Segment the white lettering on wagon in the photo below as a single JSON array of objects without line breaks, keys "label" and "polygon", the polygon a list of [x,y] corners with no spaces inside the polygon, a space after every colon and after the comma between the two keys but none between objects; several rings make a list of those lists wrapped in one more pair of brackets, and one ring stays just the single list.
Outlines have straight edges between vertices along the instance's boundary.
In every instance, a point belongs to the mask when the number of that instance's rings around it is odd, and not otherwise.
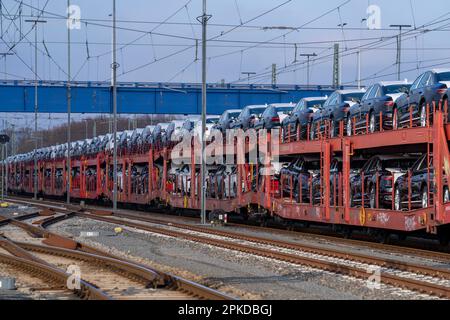
[{"label": "white lettering on wagon", "polygon": [[412,231],[416,229],[416,225],[415,216],[405,216],[405,230],[408,231]]},{"label": "white lettering on wagon", "polygon": [[385,225],[389,222],[390,218],[390,215],[388,213],[384,212],[380,212],[379,214],[378,212],[377,219],[380,223],[380,224]]}]

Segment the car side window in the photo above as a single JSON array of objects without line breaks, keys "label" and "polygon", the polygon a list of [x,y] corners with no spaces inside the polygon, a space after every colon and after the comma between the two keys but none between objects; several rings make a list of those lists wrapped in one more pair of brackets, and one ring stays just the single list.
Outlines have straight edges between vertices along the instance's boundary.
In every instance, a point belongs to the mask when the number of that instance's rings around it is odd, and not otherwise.
[{"label": "car side window", "polygon": [[369,99],[369,97],[371,93],[371,92],[374,88],[374,86],[372,86],[368,88],[366,92],[363,96],[361,100],[363,101]]},{"label": "car side window", "polygon": [[367,172],[371,165],[373,161],[373,159],[371,159],[366,162],[366,163],[361,169],[362,172]]},{"label": "car side window", "polygon": [[303,165],[303,159],[299,158],[294,164],[294,168],[298,170],[302,170],[301,169]]},{"label": "car side window", "polygon": [[421,80],[419,84],[419,87],[423,87],[428,85],[430,81],[431,77],[431,73],[429,72],[427,72]]},{"label": "car side window", "polygon": [[324,106],[327,106],[332,105],[334,100],[336,100],[337,94],[338,93],[333,93],[325,103]]},{"label": "car side window", "polygon": [[417,78],[414,82],[411,87],[411,89],[417,89],[419,84],[421,81],[425,74],[423,74]]},{"label": "car side window", "polygon": [[428,81],[428,84],[426,85],[433,85],[437,83],[437,74],[432,72],[430,72],[430,77]]},{"label": "car side window", "polygon": [[337,93],[331,100],[329,104],[330,105],[334,105],[338,103],[338,100],[339,96]]},{"label": "car side window", "polygon": [[367,173],[373,171],[377,166],[379,162],[379,159],[373,159],[370,164],[369,167],[368,165],[365,172]]},{"label": "car side window", "polygon": [[370,95],[369,95],[368,99],[372,99],[376,97],[379,90],[379,86],[377,85],[375,85],[371,91]]},{"label": "car side window", "polygon": [[225,121],[226,117],[227,119],[228,113],[229,112],[226,112],[222,114],[219,120],[219,122],[221,122]]},{"label": "car side window", "polygon": [[377,85],[375,95],[374,93],[374,98],[378,98],[381,97],[382,89],[381,91],[381,86]]},{"label": "car side window", "polygon": [[307,108],[307,102],[305,100],[301,100],[297,106],[295,111],[305,111]]},{"label": "car side window", "polygon": [[424,157],[420,162],[417,167],[416,170],[416,171],[420,171],[426,169],[426,165],[427,161],[426,162],[427,157]]}]

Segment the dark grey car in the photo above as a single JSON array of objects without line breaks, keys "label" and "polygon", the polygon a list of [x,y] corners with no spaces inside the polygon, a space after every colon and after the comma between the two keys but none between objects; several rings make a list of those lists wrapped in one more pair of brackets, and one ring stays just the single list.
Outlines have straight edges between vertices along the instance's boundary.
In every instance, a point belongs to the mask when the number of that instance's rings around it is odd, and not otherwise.
[{"label": "dark grey car", "polygon": [[326,126],[326,121],[329,121],[329,133],[330,137],[335,137],[339,130],[339,122],[345,119],[350,108],[355,104],[360,102],[366,90],[337,90],[327,99],[322,108],[313,115],[311,123],[310,138],[312,141],[318,133],[324,133]]},{"label": "dark grey car", "polygon": [[265,110],[267,106],[268,105],[249,105],[251,106],[246,106],[242,111],[238,117],[238,118],[231,122],[230,127],[230,129],[241,129],[246,130],[253,127],[256,121],[260,118],[262,114]]},{"label": "dark grey car", "polygon": [[287,103],[283,104],[272,104],[268,106],[259,119],[254,125],[255,130],[264,129],[271,129],[280,126],[282,121],[289,116],[294,109],[295,105],[291,103]]},{"label": "dark grey car", "polygon": [[230,124],[236,119],[237,119],[242,111],[242,109],[230,109],[232,110],[227,110],[221,115],[219,120],[217,124],[213,127],[213,129],[221,131],[222,133],[226,131],[226,130],[230,128]]},{"label": "dark grey car", "polygon": [[284,135],[284,139],[287,140],[289,136],[292,137],[297,135],[297,131],[300,126],[300,139],[306,139],[307,131],[307,127],[311,120],[313,115],[316,111],[320,110],[327,99],[327,97],[315,97],[313,98],[304,98],[300,100],[292,112],[291,116],[288,117],[283,120],[282,123]]}]

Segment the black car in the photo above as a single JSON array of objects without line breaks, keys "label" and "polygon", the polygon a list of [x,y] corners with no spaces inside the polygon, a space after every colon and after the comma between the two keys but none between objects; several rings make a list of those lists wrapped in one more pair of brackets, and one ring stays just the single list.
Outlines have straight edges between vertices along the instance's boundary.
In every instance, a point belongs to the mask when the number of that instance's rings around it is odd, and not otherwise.
[{"label": "black car", "polygon": [[267,106],[268,105],[252,105],[244,108],[240,114],[235,120],[231,122],[230,127],[230,129],[241,129],[246,130],[253,127],[256,121],[260,118],[262,114],[265,110]]},{"label": "black car", "polygon": [[263,129],[272,129],[280,126],[282,121],[287,117],[288,117],[293,110],[296,105],[289,103],[284,104],[272,104],[268,106],[262,114],[259,120],[253,125],[256,130]]},{"label": "black car", "polygon": [[[411,109],[413,123],[424,127],[432,118],[432,105],[434,101],[437,107],[439,103],[447,93],[447,90],[450,86],[450,69],[434,69],[426,72],[418,77],[414,82],[411,87],[408,95],[399,99],[397,103],[398,108],[396,109],[397,114],[393,119],[398,122],[393,124],[396,126],[404,126],[410,122],[410,107]],[[429,105],[429,117],[427,120],[427,105]]]},{"label": "black car", "polygon": [[316,159],[306,160],[303,156],[295,159],[285,166],[280,170],[280,177],[282,180],[282,196],[287,197],[293,196],[297,203],[310,203],[311,199],[311,188],[310,190],[311,182],[311,171],[318,171],[320,167],[320,161]]},{"label": "black car", "polygon": [[290,138],[292,139],[297,136],[297,131],[300,127],[300,139],[306,139],[307,131],[307,127],[310,122],[312,116],[316,111],[320,110],[327,99],[326,97],[316,97],[314,98],[304,98],[300,100],[292,112],[290,116],[285,118],[282,122],[283,132],[283,138],[285,142]]},{"label": "black car", "polygon": [[408,155],[391,155],[387,156],[375,156],[368,160],[359,172],[350,179],[350,206],[361,204],[364,196],[364,205],[373,208],[377,208],[377,183],[378,185],[378,206],[381,208],[392,208],[392,192],[393,182],[407,170],[417,159],[417,157]]},{"label": "black car", "polygon": [[[339,195],[342,191],[342,169],[343,171],[342,159],[338,158],[334,158],[331,162],[330,169],[330,205],[335,206],[342,205],[342,199],[339,203]],[[312,182],[313,196],[313,204],[320,204],[323,196],[321,173],[318,171],[313,174]],[[351,161],[350,179],[359,172],[359,171],[365,164],[368,161],[362,157],[353,157]]]},{"label": "black car", "polygon": [[[403,175],[398,178],[395,184],[395,210],[401,210],[409,207],[409,202],[411,205],[411,209],[424,208],[428,207],[431,204],[429,195],[433,194],[434,190],[434,179],[433,156],[431,155],[425,154],[415,162],[409,171],[409,173]],[[450,195],[448,187],[445,185],[443,190],[444,202],[450,202]],[[411,197],[409,200],[409,189],[411,193]],[[409,182],[408,176],[411,178]]]},{"label": "black car", "polygon": [[[336,187],[336,194],[338,194],[339,178],[339,173],[342,173],[342,162],[337,159],[332,159],[330,167],[330,205],[335,206],[333,205],[338,205],[338,199],[335,200],[334,193]],[[314,172],[313,177],[311,182],[312,186],[313,194],[313,204],[321,204],[323,196],[322,179],[320,170]]]},{"label": "black car", "polygon": [[392,81],[394,82],[380,82],[369,87],[363,97],[360,103],[352,106],[349,111],[346,121],[346,135],[350,137],[355,129],[355,133],[368,131],[372,133],[380,129],[380,113],[382,117],[382,125],[383,129],[398,129],[393,126],[393,118],[394,110],[397,106],[397,101],[408,94],[411,84],[406,82]]},{"label": "black car", "polygon": [[326,127],[326,122],[329,121],[329,136],[334,137],[338,134],[340,121],[346,119],[349,109],[355,104],[360,102],[365,92],[362,90],[337,90],[328,98],[321,109],[313,114],[310,126],[310,139],[314,140],[320,129],[320,134],[324,134]]},{"label": "black car", "polygon": [[242,109],[233,109],[231,110],[227,110],[221,115],[219,120],[217,124],[212,128],[218,130],[219,130],[223,133],[225,133],[228,128],[229,130],[231,124],[234,120],[238,118],[242,111]]}]

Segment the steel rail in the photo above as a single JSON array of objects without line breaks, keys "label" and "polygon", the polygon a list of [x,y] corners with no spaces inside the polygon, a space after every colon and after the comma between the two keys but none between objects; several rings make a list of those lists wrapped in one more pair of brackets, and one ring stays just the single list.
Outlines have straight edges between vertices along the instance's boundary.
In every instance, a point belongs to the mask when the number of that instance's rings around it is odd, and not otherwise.
[{"label": "steel rail", "polygon": [[[280,247],[286,249],[302,251],[332,257],[360,262],[368,264],[374,264],[379,266],[432,276],[439,277],[446,279],[450,279],[450,270],[437,269],[423,265],[419,265],[410,263],[406,263],[391,259],[380,258],[359,253],[351,253],[338,250],[321,248],[313,245],[306,245],[285,241],[264,238],[256,236],[251,236],[235,232],[218,230],[205,227],[179,223],[163,221],[151,218],[137,217],[133,215],[124,213],[115,213],[114,216],[129,219],[133,219],[155,224],[165,225],[182,229],[241,240],[261,244]],[[82,215],[80,212],[76,215]]]},{"label": "steel rail", "polygon": [[127,261],[92,247],[83,244],[79,242],[48,231],[44,229],[46,227],[57,222],[73,217],[77,212],[69,212],[68,214],[45,218],[42,222],[41,227],[37,227],[27,223],[13,219],[6,219],[8,222],[21,228],[34,236],[44,238],[43,242],[53,247],[48,247],[24,243],[15,243],[20,247],[31,251],[42,252],[64,256],[64,255],[81,260],[101,261],[104,264],[110,265],[124,272],[132,273],[138,277],[148,277],[149,272],[154,276],[158,275],[157,281],[159,286],[164,286],[187,294],[200,299],[223,300],[235,300],[235,298],[205,286],[171,274],[153,270],[143,265]]},{"label": "steel rail", "polygon": [[[276,232],[283,235],[303,236],[310,238],[320,237],[326,240],[335,242],[338,241],[343,244],[350,245],[366,246],[375,249],[392,252],[393,253],[411,255],[444,262],[450,261],[450,253],[435,251],[429,249],[417,248],[413,246],[406,246],[381,243],[359,239],[349,239],[331,235],[327,232],[313,231],[301,231],[285,230],[277,228],[266,227],[237,223],[229,223],[227,225],[252,230],[261,231]],[[69,210],[74,211],[87,210],[91,207],[82,208],[78,205],[56,206],[61,204],[58,202],[53,202],[47,201],[43,202],[23,201],[22,198],[13,198],[9,197],[14,200],[10,202],[16,202],[26,204],[33,204],[47,210],[54,207],[60,210]],[[134,214],[132,218],[143,219],[141,214]],[[104,209],[105,215],[109,215],[112,213]],[[96,211],[104,211],[95,208],[92,209]],[[184,219],[191,219],[188,217],[184,217]],[[46,203],[50,203],[50,205],[46,205]],[[120,210],[119,213],[123,214]],[[160,214],[162,213],[154,212]]]},{"label": "steel rail", "polygon": [[[180,232],[165,230],[158,228],[129,221],[113,218],[112,215],[119,217],[144,221],[146,222],[186,229],[193,231],[207,233],[225,237],[280,247],[288,249],[297,250],[354,261],[377,265],[389,268],[448,279],[450,279],[450,272],[446,270],[432,268],[422,265],[415,265],[393,260],[388,260],[360,254],[349,253],[303,245],[287,242],[243,235],[236,233],[217,230],[211,230],[206,228],[178,223],[170,223],[151,218],[137,217],[135,215],[123,213],[115,213],[105,210],[91,210],[92,213],[82,212],[84,209],[78,206],[70,206],[74,209],[79,209],[75,212],[71,212],[71,214],[100,221],[123,225],[147,231],[218,246],[228,249],[232,249],[234,244],[227,242],[199,236],[190,235]],[[319,260],[307,258],[301,258],[295,255],[279,253],[280,257],[272,256],[276,253],[269,251],[265,253],[255,251],[255,248],[248,246],[236,245],[235,250],[285,261],[294,261],[299,264],[303,264],[327,270],[337,272],[342,272],[343,265],[335,263],[331,270],[329,261],[324,264]],[[450,288],[443,287],[417,280],[400,277],[386,273],[382,273],[382,282],[389,284],[404,286],[409,289],[419,291],[425,290],[427,292],[450,298]],[[344,267],[346,274],[355,276],[359,278],[368,278],[368,274],[360,269],[351,267]],[[303,263],[297,259],[307,259]],[[403,284],[401,280],[406,280]],[[220,241],[215,244],[215,241]]]},{"label": "steel rail", "polygon": [[[379,266],[431,276],[440,277],[446,279],[450,279],[450,271],[441,269],[434,268],[416,264],[406,263],[390,259],[386,259],[355,253],[350,254],[339,250],[332,250],[288,242],[257,237],[253,237],[241,234],[226,231],[212,230],[208,228],[179,223],[170,222],[170,225],[179,228],[200,232],[205,232],[211,234],[263,244],[277,246],[288,249],[297,250],[343,259],[351,260],[369,264],[374,264]],[[168,225],[168,222],[152,218],[126,213],[119,212],[113,213],[109,211],[96,209],[89,212],[99,215],[112,215],[119,217],[137,220],[157,224]],[[442,254],[438,256],[445,262],[450,261],[450,255],[446,254]],[[75,205],[71,205],[71,209],[85,210],[80,207]],[[403,252],[417,253],[417,250],[405,250]],[[382,250],[387,245],[381,245],[377,247]],[[349,239],[341,239],[345,240],[354,241]],[[431,255],[432,259],[436,255]]]},{"label": "steel rail", "polygon": [[[53,282],[62,288],[64,288],[70,275],[54,267],[31,260],[11,255],[0,253],[0,263],[7,264],[28,274],[31,274],[44,279],[50,282]],[[110,300],[110,297],[92,285],[80,279],[80,289],[73,289],[73,291],[80,297],[84,299],[101,300]]]},{"label": "steel rail", "polygon": [[[290,254],[277,251],[267,250],[255,247],[232,242],[194,235],[176,231],[164,229],[127,221],[117,219],[105,216],[101,216],[84,213],[77,213],[79,216],[109,223],[124,225],[146,231],[171,237],[183,239],[199,243],[206,244],[230,250],[242,252],[258,256],[315,268],[364,279],[369,279],[371,274],[366,271],[356,267],[348,266],[333,262]],[[433,295],[446,298],[450,298],[450,287],[445,287],[427,282],[394,275],[381,271],[379,280],[383,283]]]}]

